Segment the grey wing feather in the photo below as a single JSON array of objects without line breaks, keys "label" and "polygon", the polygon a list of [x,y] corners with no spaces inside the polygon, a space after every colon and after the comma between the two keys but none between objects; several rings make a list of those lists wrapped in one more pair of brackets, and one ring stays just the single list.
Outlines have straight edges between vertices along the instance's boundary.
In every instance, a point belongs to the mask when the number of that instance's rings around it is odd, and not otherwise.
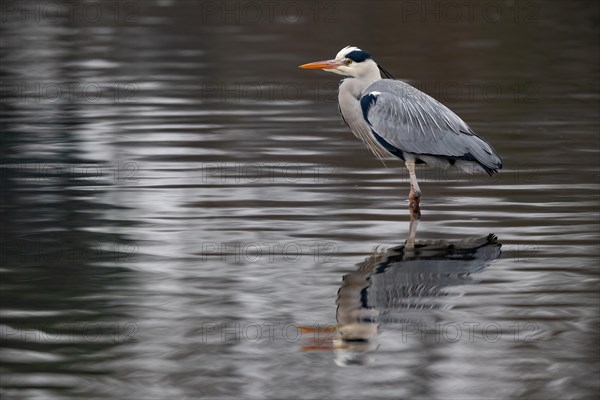
[{"label": "grey wing feather", "polygon": [[501,160],[492,147],[472,131],[467,124],[448,108],[428,95],[403,82],[385,79],[376,82],[368,87],[361,99],[361,105],[363,116],[373,132],[382,138],[389,146],[406,153],[477,162],[490,174],[501,168]]}]

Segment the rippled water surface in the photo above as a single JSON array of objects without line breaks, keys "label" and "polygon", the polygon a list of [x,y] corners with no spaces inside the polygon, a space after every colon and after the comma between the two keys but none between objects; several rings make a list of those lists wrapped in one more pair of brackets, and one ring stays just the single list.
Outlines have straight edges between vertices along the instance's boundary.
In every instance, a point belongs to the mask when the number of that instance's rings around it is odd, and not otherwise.
[{"label": "rippled water surface", "polygon": [[[216,2],[131,1],[93,4],[71,14],[63,3],[29,2],[33,11],[24,12],[15,2],[3,3],[1,50],[2,107],[0,144],[1,180],[1,391],[3,398],[279,398],[542,399],[593,398],[599,393],[599,323],[598,248],[599,232],[599,7],[592,2],[488,2],[456,16],[440,2],[431,2],[434,12],[426,12],[418,2],[286,2],[275,5],[231,1],[227,10]],[[497,177],[470,176],[455,170],[418,169],[423,197],[415,245],[404,246],[409,233],[408,178],[400,161],[379,162],[347,131],[336,110],[337,75],[296,69],[298,64],[330,57],[350,43],[370,51],[388,71],[446,103],[493,145],[503,158],[504,168]]]}]

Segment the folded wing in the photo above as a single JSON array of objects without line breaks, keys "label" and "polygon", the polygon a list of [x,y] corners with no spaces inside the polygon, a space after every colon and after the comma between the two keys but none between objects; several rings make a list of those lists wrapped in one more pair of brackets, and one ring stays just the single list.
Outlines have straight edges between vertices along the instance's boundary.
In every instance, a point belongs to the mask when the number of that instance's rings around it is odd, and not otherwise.
[{"label": "folded wing", "polygon": [[453,163],[457,160],[478,163],[489,175],[498,171],[502,166],[500,158],[491,146],[471,130],[467,124],[448,108],[436,100],[404,82],[386,79],[375,82],[367,89],[360,101],[363,115],[377,141],[390,152],[404,159],[406,153],[423,157],[423,159],[442,158]]}]

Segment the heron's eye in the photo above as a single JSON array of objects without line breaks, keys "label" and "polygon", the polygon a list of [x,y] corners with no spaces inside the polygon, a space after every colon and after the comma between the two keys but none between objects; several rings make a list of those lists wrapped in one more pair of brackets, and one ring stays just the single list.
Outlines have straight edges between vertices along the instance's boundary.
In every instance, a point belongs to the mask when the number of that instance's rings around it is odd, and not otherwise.
[{"label": "heron's eye", "polygon": [[345,65],[348,66],[352,64],[354,62],[350,59],[346,59],[344,62]]}]

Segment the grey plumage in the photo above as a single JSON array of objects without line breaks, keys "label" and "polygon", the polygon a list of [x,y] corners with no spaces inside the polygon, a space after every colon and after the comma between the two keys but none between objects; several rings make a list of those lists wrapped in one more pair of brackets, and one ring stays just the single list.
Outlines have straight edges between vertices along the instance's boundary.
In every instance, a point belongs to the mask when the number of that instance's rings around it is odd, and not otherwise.
[{"label": "grey plumage", "polygon": [[[360,100],[363,117],[370,129],[370,134],[377,135],[394,148],[383,145],[389,153],[404,159],[405,153],[414,155],[416,159],[431,163],[443,163],[444,160],[453,165],[456,161],[476,162],[487,172],[491,174],[501,168],[501,160],[492,147],[472,131],[467,124],[448,108],[433,98],[402,81],[383,79],[368,86]],[[394,149],[401,150],[397,153]],[[431,161],[436,158],[440,160]]]},{"label": "grey plumage", "polygon": [[501,158],[488,143],[473,132],[465,122],[447,107],[431,97],[404,82],[392,79],[382,79],[381,72],[389,76],[387,72],[379,67],[369,54],[355,47],[347,46],[338,53],[335,59],[305,64],[299,67],[309,69],[321,69],[346,76],[340,83],[338,94],[339,110],[344,121],[355,136],[362,140],[369,149],[380,159],[398,157],[405,161],[409,173],[411,189],[410,198],[418,205],[421,194],[415,171],[415,164],[423,163],[445,167],[453,165],[472,173],[478,169],[492,175],[502,168]]}]

